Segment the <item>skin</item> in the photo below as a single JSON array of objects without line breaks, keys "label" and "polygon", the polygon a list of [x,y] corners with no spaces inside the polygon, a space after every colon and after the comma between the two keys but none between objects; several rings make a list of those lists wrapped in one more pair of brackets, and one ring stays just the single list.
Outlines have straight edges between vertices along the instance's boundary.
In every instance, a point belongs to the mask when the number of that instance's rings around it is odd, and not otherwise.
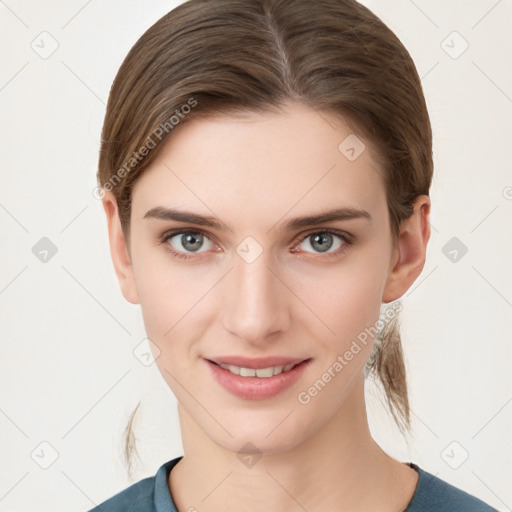
[{"label": "skin", "polygon": [[[129,240],[122,233],[115,199],[110,191],[103,200],[108,223],[111,253],[122,292],[127,301],[141,306],[147,334],[159,351],[153,350],[159,370],[177,398],[185,456],[169,475],[169,486],[179,510],[218,511],[274,511],[398,511],[406,508],[416,488],[417,472],[385,453],[371,437],[366,416],[363,370],[373,344],[373,339],[307,404],[301,404],[296,397],[311,386],[351,344],[358,334],[377,323],[381,305],[402,297],[423,270],[429,234],[430,197],[419,195],[414,204],[414,214],[402,224],[397,246],[393,247],[384,187],[370,142],[361,137],[367,149],[352,162],[337,147],[354,130],[346,123],[296,103],[288,103],[280,113],[195,119],[179,127],[134,187]],[[312,357],[311,363],[294,386],[266,400],[247,400],[230,395],[212,378],[203,358],[223,355]],[[368,211],[373,218],[336,221],[285,232],[278,228],[288,220],[345,205]],[[180,209],[218,218],[233,228],[228,232],[172,220],[144,218],[145,212],[157,206]],[[201,229],[206,237],[197,253],[180,244],[180,235],[160,244],[160,237],[172,228]],[[354,242],[334,257],[328,257],[346,242],[334,235],[328,252],[320,252],[310,236],[330,227],[352,235]],[[250,264],[235,252],[246,236],[253,236],[264,252]],[[236,455],[250,441],[263,456],[249,468]],[[187,261],[175,257],[165,247],[171,245],[177,250],[193,256]]]}]

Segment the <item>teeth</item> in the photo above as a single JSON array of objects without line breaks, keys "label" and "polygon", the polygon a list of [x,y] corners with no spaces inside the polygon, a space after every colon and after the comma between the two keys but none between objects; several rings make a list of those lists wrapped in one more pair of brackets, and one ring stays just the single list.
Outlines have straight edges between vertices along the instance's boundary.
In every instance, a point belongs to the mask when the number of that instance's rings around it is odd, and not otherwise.
[{"label": "teeth", "polygon": [[241,368],[239,370],[239,375],[243,377],[252,377],[256,376],[256,371],[255,369]]},{"label": "teeth", "polygon": [[219,364],[219,366],[229,371],[234,374],[239,375],[243,377],[252,377],[267,378],[288,371],[293,368],[296,364],[289,364],[284,366],[280,366],[257,369],[238,367],[234,365]]}]

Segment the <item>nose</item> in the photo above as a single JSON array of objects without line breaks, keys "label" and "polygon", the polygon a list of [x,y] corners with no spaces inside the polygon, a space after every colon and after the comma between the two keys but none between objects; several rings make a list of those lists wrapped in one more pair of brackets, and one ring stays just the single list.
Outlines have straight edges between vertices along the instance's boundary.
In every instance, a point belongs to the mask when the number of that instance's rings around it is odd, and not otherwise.
[{"label": "nose", "polygon": [[290,292],[279,278],[279,271],[271,265],[270,257],[264,252],[252,263],[245,262],[242,258],[235,256],[233,267],[226,279],[225,288],[226,298],[222,303],[222,315],[224,328],[232,334],[250,344],[255,345],[265,345],[270,339],[275,340],[276,335],[287,331],[290,323],[289,297]]}]

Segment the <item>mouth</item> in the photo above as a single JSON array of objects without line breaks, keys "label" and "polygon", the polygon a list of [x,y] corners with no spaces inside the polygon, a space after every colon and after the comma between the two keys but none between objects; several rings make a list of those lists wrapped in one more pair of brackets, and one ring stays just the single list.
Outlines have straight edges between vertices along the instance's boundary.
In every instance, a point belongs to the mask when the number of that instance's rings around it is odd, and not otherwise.
[{"label": "mouth", "polygon": [[242,377],[248,377],[269,378],[279,374],[287,372],[291,370],[300,363],[292,363],[285,365],[270,366],[265,368],[257,368],[259,369],[252,368],[242,367],[230,364],[220,364],[213,361],[209,361],[211,362],[235,375],[238,375]]},{"label": "mouth", "polygon": [[271,398],[292,387],[299,379],[311,362],[312,358],[304,359],[276,358],[252,359],[229,357],[224,357],[220,360],[204,359],[215,381],[228,392],[236,397],[248,400],[262,400]]}]

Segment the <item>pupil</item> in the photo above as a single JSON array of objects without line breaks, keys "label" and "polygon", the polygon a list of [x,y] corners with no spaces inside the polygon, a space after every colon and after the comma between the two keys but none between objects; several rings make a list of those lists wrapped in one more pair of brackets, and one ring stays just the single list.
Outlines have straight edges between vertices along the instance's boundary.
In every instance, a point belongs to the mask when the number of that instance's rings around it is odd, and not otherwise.
[{"label": "pupil", "polygon": [[188,250],[195,251],[199,249],[202,244],[202,240],[200,239],[201,235],[199,233],[198,236],[192,234],[188,234],[186,235],[182,235],[182,245]]},{"label": "pupil", "polygon": [[313,236],[313,241],[312,246],[316,249],[322,252],[327,251],[332,245],[332,239],[331,235],[326,233],[327,234],[318,234]]}]

